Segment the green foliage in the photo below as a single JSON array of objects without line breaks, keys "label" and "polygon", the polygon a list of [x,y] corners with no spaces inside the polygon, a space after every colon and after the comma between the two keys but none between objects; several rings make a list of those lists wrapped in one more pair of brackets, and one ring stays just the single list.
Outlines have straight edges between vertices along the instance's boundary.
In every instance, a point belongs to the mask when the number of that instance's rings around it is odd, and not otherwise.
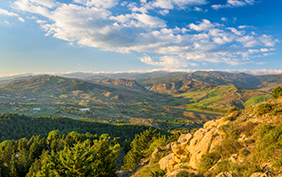
[{"label": "green foliage", "polygon": [[[84,135],[74,132],[70,133],[66,136],[57,136],[61,133],[58,131],[53,131],[49,133],[47,140],[39,135],[38,136],[34,136],[29,140],[24,138],[19,140],[18,143],[14,140],[10,141],[5,141],[0,144],[0,175],[14,177],[38,177],[36,176],[45,177],[53,176],[56,177],[67,177],[76,176],[85,177],[89,176],[100,177],[110,177],[114,176],[117,169],[117,165],[116,163],[119,152],[120,146],[117,142],[113,147],[111,144],[110,137],[106,134],[101,135],[98,140],[96,136],[89,134],[84,134]],[[49,149],[51,140],[57,142],[57,146],[56,151],[52,150],[51,152]],[[85,138],[89,136],[89,139]],[[83,142],[82,139],[86,139]]]},{"label": "green foliage", "polygon": [[184,171],[179,171],[181,172],[177,173],[176,177],[189,177],[190,176],[188,172],[183,170]]},{"label": "green foliage", "polygon": [[273,105],[266,103],[265,104],[261,104],[258,106],[256,112],[257,110],[257,115],[260,116],[270,112],[271,110],[272,112],[273,106]]},{"label": "green foliage", "polygon": [[[80,120],[76,120],[64,117],[41,117],[35,118],[23,115],[13,114],[2,114],[0,117],[0,137],[4,137],[3,140],[8,139],[18,139],[25,138],[30,139],[34,135],[40,135],[48,139],[47,143],[51,146],[52,145],[54,151],[57,147],[58,142],[56,141],[57,137],[68,134],[70,132],[75,131],[79,133],[85,134],[88,132],[93,135],[101,135],[104,133],[110,134],[110,137],[121,137],[117,142],[121,144],[127,139],[134,139],[135,135],[145,130],[150,128],[149,126],[141,125],[128,124],[114,125],[105,123],[95,122]],[[170,135],[170,133],[161,130],[157,130],[157,132],[161,132],[161,134]],[[57,130],[61,132],[60,135],[56,134],[53,130]],[[50,131],[52,135],[47,135]]]},{"label": "green foliage", "polygon": [[128,152],[124,159],[124,169],[127,170],[131,170],[136,167],[138,163],[141,158],[146,157],[146,155],[148,155],[147,149],[148,149],[150,144],[154,137],[160,137],[160,134],[156,134],[156,130],[152,130],[150,129],[139,134],[141,135],[136,135],[134,140],[131,143],[131,151]]},{"label": "green foliage", "polygon": [[239,109],[236,107],[232,107],[234,108],[229,109],[225,116],[226,116],[225,121],[230,120],[228,121],[232,121],[236,120],[236,118],[239,114]]},{"label": "green foliage", "polygon": [[274,100],[275,99],[277,99],[281,97],[282,95],[282,87],[279,86],[277,87],[276,88],[272,90]]},{"label": "green foliage", "polygon": [[151,173],[151,177],[161,177],[165,176],[166,172],[166,170],[158,170],[153,172],[152,170]]},{"label": "green foliage", "polygon": [[208,153],[204,155],[199,165],[199,166],[200,171],[204,171],[203,172],[208,170],[209,169],[213,166],[220,160],[221,156],[218,152],[210,152],[212,153]]}]

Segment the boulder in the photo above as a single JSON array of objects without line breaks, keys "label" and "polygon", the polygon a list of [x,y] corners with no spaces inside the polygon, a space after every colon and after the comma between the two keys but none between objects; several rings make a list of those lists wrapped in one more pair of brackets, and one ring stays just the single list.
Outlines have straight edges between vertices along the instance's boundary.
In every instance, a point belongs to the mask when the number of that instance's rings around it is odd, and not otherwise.
[{"label": "boulder", "polygon": [[235,173],[231,172],[223,172],[219,173],[216,177],[238,177]]},{"label": "boulder", "polygon": [[168,169],[169,162],[171,161],[174,155],[173,153],[170,154],[164,157],[159,161],[160,169],[164,170],[167,169]]},{"label": "boulder", "polygon": [[192,138],[193,137],[191,133],[187,133],[189,134],[180,134],[182,135],[178,138],[177,142],[182,143],[188,143]]},{"label": "boulder", "polygon": [[171,147],[171,143],[172,145],[171,141],[170,143],[166,145],[166,151],[171,151],[172,150]]},{"label": "boulder", "polygon": [[274,175],[270,172],[268,171],[264,173],[262,172],[258,172],[254,173],[249,177],[274,177]]},{"label": "boulder", "polygon": [[157,147],[153,152],[151,156],[153,157],[151,158],[156,158],[157,153],[163,150],[159,147]]},{"label": "boulder", "polygon": [[127,171],[117,171],[116,174],[117,177],[129,177],[130,175],[131,174]]},{"label": "boulder", "polygon": [[217,132],[218,131],[217,127],[215,127],[209,130],[205,130],[201,131],[198,133],[196,134],[195,132],[195,137],[191,140],[190,147],[189,145],[188,149],[191,155],[190,162],[191,163],[189,163],[192,168],[197,169],[198,167],[198,165],[204,154],[205,155],[210,149],[210,147],[214,138],[218,135]]}]

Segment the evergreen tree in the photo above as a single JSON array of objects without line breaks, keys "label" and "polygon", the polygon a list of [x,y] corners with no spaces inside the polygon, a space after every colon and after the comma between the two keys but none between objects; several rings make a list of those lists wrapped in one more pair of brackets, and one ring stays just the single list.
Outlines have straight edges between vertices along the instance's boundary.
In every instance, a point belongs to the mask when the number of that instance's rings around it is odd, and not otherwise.
[{"label": "evergreen tree", "polygon": [[17,166],[15,156],[15,154],[13,154],[10,161],[9,166],[10,171],[9,174],[10,177],[18,177],[19,176],[17,170]]},{"label": "evergreen tree", "polygon": [[60,156],[59,158],[61,162],[63,167],[67,169],[66,172],[66,176],[75,176],[80,177],[93,176],[93,172],[92,170],[95,165],[94,163],[95,155],[94,151],[92,148],[88,148],[85,144],[81,143],[77,143],[74,147],[70,148],[70,149],[66,147],[63,151],[60,152]]}]

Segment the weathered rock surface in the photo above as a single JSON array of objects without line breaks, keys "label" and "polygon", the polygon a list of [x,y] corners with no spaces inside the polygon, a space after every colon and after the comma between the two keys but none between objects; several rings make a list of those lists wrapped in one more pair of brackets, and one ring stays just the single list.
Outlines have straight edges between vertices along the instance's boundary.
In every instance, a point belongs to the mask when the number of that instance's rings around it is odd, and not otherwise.
[{"label": "weathered rock surface", "polygon": [[127,171],[117,171],[116,174],[117,177],[129,177],[130,175],[131,174]]},{"label": "weathered rock surface", "polygon": [[158,147],[153,151],[152,155],[151,153],[152,158],[156,158],[157,153],[161,151],[162,151],[160,147]]},{"label": "weathered rock surface", "polygon": [[159,165],[160,163],[160,168],[164,170],[166,168],[169,172],[176,168],[181,164],[185,162],[190,167],[194,169],[198,169],[198,165],[203,156],[207,153],[211,151],[212,148],[216,146],[221,142],[222,138],[218,130],[218,126],[224,123],[224,121],[220,119],[221,120],[206,122],[206,129],[200,129],[193,134],[187,133],[189,134],[182,134],[176,142],[171,143],[171,148],[173,153],[167,156],[160,160]]},{"label": "weathered rock surface", "polygon": [[174,154],[172,153],[168,155],[163,158],[159,161],[160,169],[164,169],[162,170],[168,169],[168,165],[170,160],[173,158]]},{"label": "weathered rock surface", "polygon": [[223,172],[219,173],[216,177],[238,177],[235,173],[231,172]]},{"label": "weathered rock surface", "polygon": [[258,172],[254,173],[249,177],[281,177],[282,175],[275,175],[269,171],[265,172],[264,173],[262,172]]}]

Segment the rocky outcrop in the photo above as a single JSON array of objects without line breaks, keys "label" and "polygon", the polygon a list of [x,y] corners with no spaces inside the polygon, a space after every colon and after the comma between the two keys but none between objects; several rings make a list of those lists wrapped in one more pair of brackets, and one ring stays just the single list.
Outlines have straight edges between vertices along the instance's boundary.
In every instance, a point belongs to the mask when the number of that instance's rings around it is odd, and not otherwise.
[{"label": "rocky outcrop", "polygon": [[278,176],[273,174],[272,173],[268,171],[264,173],[262,172],[258,172],[254,173],[249,177],[271,177]]},{"label": "rocky outcrop", "polygon": [[171,91],[186,90],[191,89],[198,90],[206,88],[211,88],[212,86],[208,84],[202,82],[190,80],[186,80],[182,81],[178,81],[176,82],[166,83],[154,84],[150,89],[150,91],[160,92]]},{"label": "rocky outcrop", "polygon": [[213,121],[215,122],[206,124],[206,129],[201,128],[196,132],[193,135],[189,133],[187,134],[182,134],[176,142],[171,143],[171,148],[173,153],[163,158],[159,162],[160,168],[164,170],[165,168],[169,171],[176,169],[179,165],[184,163],[190,167],[194,169],[198,169],[198,165],[202,158],[206,153],[210,152],[212,148],[218,145],[222,139],[222,138],[218,130],[218,126],[222,124],[225,121]]},{"label": "rocky outcrop", "polygon": [[108,79],[101,81],[106,84],[122,85],[133,88],[134,89],[145,91],[146,91],[145,87],[140,84],[134,80],[129,80],[121,78],[117,79]]},{"label": "rocky outcrop", "polygon": [[231,172],[223,172],[219,173],[216,177],[238,177],[235,173]]}]

